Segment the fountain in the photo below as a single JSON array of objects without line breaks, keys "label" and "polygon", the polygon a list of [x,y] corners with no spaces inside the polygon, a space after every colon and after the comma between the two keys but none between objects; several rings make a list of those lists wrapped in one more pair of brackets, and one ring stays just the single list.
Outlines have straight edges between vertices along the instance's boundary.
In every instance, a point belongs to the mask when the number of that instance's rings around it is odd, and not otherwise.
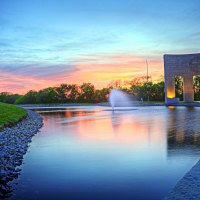
[{"label": "fountain", "polygon": [[112,108],[113,111],[115,107],[131,107],[132,105],[130,97],[124,92],[118,89],[112,89],[109,96],[109,102]]}]

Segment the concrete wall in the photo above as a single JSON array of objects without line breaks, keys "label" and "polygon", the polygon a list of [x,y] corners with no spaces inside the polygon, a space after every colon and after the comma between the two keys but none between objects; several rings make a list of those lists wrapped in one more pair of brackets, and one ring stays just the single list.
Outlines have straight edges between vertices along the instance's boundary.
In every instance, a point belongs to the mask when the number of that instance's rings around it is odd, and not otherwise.
[{"label": "concrete wall", "polygon": [[175,98],[175,76],[182,76],[183,78],[183,89],[184,101],[187,102],[193,102],[194,100],[193,80],[193,76],[198,75],[200,75],[200,53],[196,54],[192,54],[178,55],[164,55],[164,68],[165,88],[165,102],[166,104],[170,104],[170,102],[173,102],[173,98]]}]

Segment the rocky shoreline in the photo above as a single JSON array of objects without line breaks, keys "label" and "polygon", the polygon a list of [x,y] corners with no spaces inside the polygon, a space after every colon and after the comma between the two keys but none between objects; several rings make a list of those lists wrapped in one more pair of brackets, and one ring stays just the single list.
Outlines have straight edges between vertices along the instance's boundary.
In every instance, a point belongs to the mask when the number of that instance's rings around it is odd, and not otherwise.
[{"label": "rocky shoreline", "polygon": [[38,113],[28,110],[27,111],[27,116],[22,120],[12,127],[4,128],[4,129],[0,131],[0,198],[8,196],[11,191],[13,187],[9,186],[9,182],[18,177],[20,171],[17,167],[21,165],[23,161],[23,157],[25,153],[26,153],[28,148],[28,144],[30,143],[32,138],[39,130],[42,127],[43,123],[42,118]]}]

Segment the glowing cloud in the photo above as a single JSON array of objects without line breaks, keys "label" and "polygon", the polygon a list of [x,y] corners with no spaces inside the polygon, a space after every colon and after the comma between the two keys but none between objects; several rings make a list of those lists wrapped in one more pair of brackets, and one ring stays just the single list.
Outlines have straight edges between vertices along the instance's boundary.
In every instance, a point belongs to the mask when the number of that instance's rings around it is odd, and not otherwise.
[{"label": "glowing cloud", "polygon": [[109,81],[119,79],[125,80],[140,76],[146,75],[146,65],[145,60],[148,59],[149,65],[149,73],[155,81],[163,72],[162,56],[166,53],[193,53],[199,51],[200,41],[200,28],[198,20],[200,15],[199,8],[200,4],[198,0],[182,1],[178,1],[170,0],[166,1],[160,0],[151,1],[143,0],[139,1],[131,0],[103,0],[99,1],[85,0],[64,1],[50,0],[36,0],[32,1],[22,0],[14,0],[10,1],[6,0],[0,0],[0,7],[0,91],[6,91],[23,93],[31,89],[37,90],[46,87],[53,86],[63,83],[73,83],[92,82],[98,87],[105,86]]}]

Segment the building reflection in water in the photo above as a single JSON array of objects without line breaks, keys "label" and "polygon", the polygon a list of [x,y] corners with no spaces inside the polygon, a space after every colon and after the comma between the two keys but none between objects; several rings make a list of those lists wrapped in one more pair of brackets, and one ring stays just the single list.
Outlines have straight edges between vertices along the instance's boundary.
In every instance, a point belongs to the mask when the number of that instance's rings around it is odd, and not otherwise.
[{"label": "building reflection in water", "polygon": [[167,144],[168,156],[173,156],[173,154],[178,154],[183,152],[184,150],[184,153],[189,153],[196,154],[200,152],[200,110],[199,108],[185,107],[180,107],[174,108],[170,107],[168,111],[167,132],[168,137],[167,138]]}]

